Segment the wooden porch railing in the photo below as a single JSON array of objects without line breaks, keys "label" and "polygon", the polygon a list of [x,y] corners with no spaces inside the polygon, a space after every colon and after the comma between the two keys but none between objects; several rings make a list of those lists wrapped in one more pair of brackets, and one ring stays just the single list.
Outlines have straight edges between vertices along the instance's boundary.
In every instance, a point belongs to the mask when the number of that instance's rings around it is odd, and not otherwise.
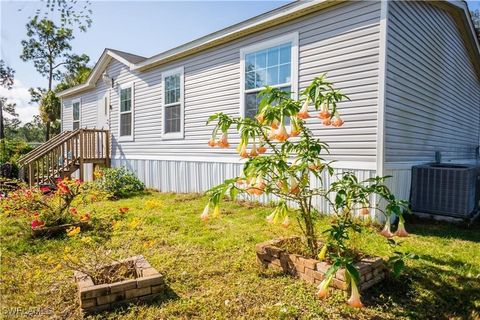
[{"label": "wooden porch railing", "polygon": [[79,170],[81,179],[84,179],[84,164],[91,163],[98,165],[110,166],[110,139],[108,130],[92,129],[78,129],[74,131],[65,131],[25,155],[18,160],[21,170],[21,177],[28,181],[30,186],[42,184],[53,184],[57,178],[64,178]]}]

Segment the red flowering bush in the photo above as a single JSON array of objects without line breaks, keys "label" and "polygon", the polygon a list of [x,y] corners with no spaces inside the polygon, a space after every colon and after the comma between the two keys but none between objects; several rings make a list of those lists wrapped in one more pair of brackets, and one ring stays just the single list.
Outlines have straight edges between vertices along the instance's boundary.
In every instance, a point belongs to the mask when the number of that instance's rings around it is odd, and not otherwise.
[{"label": "red flowering bush", "polygon": [[97,200],[97,196],[91,194],[89,186],[81,181],[66,178],[57,180],[55,188],[46,187],[32,188],[23,188],[16,191],[0,201],[0,210],[9,216],[20,216],[31,220],[30,225],[32,229],[43,227],[55,226],[80,221],[87,221],[91,219],[90,213],[80,213],[75,206],[78,204],[85,204]]}]

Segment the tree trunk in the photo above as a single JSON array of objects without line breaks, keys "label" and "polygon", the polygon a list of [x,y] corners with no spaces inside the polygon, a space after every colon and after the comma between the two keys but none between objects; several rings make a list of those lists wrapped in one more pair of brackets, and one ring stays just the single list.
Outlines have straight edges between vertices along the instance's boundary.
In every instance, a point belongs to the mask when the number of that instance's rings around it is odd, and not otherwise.
[{"label": "tree trunk", "polygon": [[311,207],[306,203],[301,202],[301,212],[304,220],[305,226],[305,235],[307,239],[307,246],[313,257],[317,256],[318,246],[317,240],[314,223],[311,214]]},{"label": "tree trunk", "polygon": [[46,142],[49,140],[50,134],[50,132],[51,124],[49,120],[46,124],[46,129],[45,140]]},{"label": "tree trunk", "polygon": [[[3,109],[3,100],[0,99],[0,138],[2,141],[5,137],[4,128]],[[3,150],[2,151],[3,153]]]},{"label": "tree trunk", "polygon": [[1,155],[2,159],[5,151],[4,130],[4,126],[3,111],[3,100],[0,99],[0,153],[1,151],[0,157]]},{"label": "tree trunk", "polygon": [[[53,66],[51,62],[49,64],[49,74],[48,91],[46,92],[50,92],[52,89],[53,71]],[[47,121],[46,124],[46,137],[45,141],[48,141],[50,138],[50,129],[51,125],[50,121]]]}]

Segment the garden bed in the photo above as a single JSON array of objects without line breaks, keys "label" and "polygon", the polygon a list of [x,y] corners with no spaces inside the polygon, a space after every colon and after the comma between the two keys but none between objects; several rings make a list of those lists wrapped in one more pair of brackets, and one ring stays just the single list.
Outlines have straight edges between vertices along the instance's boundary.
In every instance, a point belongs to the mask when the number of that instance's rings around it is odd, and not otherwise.
[{"label": "garden bed", "polygon": [[[258,261],[263,267],[275,269],[279,270],[313,284],[318,284],[325,278],[325,274],[331,265],[327,262],[309,258],[303,256],[295,253],[291,253],[284,249],[287,242],[291,244],[292,242],[301,241],[300,237],[288,237],[284,238],[272,240],[257,244],[256,251]],[[379,257],[373,258],[364,258],[355,264],[360,276],[360,280],[359,287],[361,291],[369,288],[385,279],[386,273],[383,259]],[[330,285],[331,286],[341,290],[348,290],[348,284],[345,277],[345,269],[339,269],[336,273]]]},{"label": "garden bed", "polygon": [[[78,294],[81,311],[87,314],[96,313],[132,303],[145,302],[152,301],[164,295],[165,289],[164,278],[158,271],[149,264],[143,256],[135,256],[109,265],[102,268],[103,279],[108,278],[111,274],[115,275],[110,283],[106,283],[102,281],[95,283],[91,277],[84,273],[76,271],[74,275],[78,290]],[[121,274],[115,272],[120,268],[124,269]]]},{"label": "garden bed", "polygon": [[42,227],[37,227],[32,229],[32,235],[34,238],[41,237],[52,237],[66,232],[66,230],[72,227],[79,227],[83,230],[87,230],[91,229],[91,224],[87,221],[78,221],[80,222],[76,222],[68,224],[64,224],[56,226]]}]

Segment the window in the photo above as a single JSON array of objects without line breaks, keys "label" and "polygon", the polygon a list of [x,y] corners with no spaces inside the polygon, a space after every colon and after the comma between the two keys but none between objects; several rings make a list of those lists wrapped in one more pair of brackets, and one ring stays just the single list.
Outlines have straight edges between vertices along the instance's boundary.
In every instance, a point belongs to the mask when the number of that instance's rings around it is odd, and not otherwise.
[{"label": "window", "polygon": [[258,94],[266,85],[295,93],[297,92],[298,33],[294,33],[245,48],[241,50],[241,71],[242,75],[241,94],[241,116],[253,118],[257,112],[259,103],[261,99]]},{"label": "window", "polygon": [[133,122],[134,114],[133,116],[134,104],[134,88],[133,84],[121,86],[119,90],[119,134],[120,140],[127,141],[133,141]]},{"label": "window", "polygon": [[76,130],[80,128],[80,101],[78,100],[72,103],[73,122],[72,129],[75,130]]},{"label": "window", "polygon": [[184,86],[183,81],[184,73],[183,68],[176,69],[164,72],[162,76],[163,82],[163,126],[163,138],[167,139],[172,138],[174,139],[183,138],[183,103],[183,96]]}]

